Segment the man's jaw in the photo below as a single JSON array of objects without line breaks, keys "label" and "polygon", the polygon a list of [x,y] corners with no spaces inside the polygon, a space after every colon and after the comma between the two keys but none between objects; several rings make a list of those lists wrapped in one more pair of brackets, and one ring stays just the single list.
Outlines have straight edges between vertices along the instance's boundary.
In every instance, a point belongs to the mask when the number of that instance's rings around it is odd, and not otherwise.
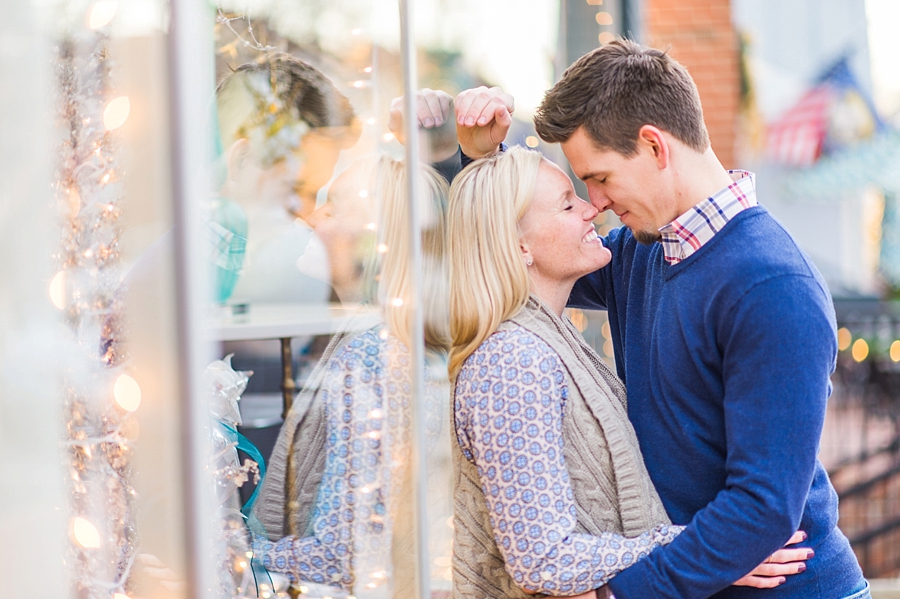
[{"label": "man's jaw", "polygon": [[661,234],[656,230],[649,231],[645,230],[637,230],[630,228],[636,240],[641,244],[651,246],[661,238]]}]

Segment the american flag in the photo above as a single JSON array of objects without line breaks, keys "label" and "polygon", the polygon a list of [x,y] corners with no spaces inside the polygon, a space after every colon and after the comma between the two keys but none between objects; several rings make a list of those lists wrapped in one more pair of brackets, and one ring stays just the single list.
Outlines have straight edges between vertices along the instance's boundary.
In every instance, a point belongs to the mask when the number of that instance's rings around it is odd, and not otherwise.
[{"label": "american flag", "polygon": [[767,133],[767,153],[770,159],[784,165],[798,167],[810,166],[817,161],[825,147],[827,152],[838,148],[825,146],[835,140],[829,141],[829,114],[843,93],[848,89],[857,91],[866,103],[877,130],[882,130],[885,125],[880,119],[870,99],[852,73],[847,57],[841,57],[818,77],[814,86],[789,110],[778,120],[770,125]]},{"label": "american flag", "polygon": [[829,107],[834,96],[834,90],[829,84],[823,83],[808,91],[795,106],[768,128],[767,153],[772,160],[781,164],[799,167],[812,165],[818,158],[821,153],[827,132]]}]

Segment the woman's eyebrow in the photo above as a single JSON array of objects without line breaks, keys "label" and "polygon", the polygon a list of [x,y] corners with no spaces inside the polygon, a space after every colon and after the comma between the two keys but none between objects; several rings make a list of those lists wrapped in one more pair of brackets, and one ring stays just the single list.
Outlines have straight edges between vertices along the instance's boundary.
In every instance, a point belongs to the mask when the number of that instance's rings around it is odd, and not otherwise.
[{"label": "woman's eyebrow", "polygon": [[558,204],[562,205],[566,204],[570,200],[572,195],[574,195],[571,190],[565,190],[559,197],[557,201]]}]

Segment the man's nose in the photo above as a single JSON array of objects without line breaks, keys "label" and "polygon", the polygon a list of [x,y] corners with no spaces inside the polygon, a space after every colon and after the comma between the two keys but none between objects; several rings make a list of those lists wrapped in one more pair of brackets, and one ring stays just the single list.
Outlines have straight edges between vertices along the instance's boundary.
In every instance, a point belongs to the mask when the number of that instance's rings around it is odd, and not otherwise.
[{"label": "man's nose", "polygon": [[588,194],[590,203],[598,212],[602,212],[610,208],[612,203],[603,191],[592,186],[588,186]]}]

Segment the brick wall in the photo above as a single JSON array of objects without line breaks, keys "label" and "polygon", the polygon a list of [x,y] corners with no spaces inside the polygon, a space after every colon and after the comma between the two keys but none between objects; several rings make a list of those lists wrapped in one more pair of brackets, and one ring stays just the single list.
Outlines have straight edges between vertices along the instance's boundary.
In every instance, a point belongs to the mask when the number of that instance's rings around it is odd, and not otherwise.
[{"label": "brick wall", "polygon": [[735,147],[740,88],[738,48],[738,40],[731,21],[730,0],[644,0],[645,20],[645,44],[663,49],[671,45],[670,54],[687,67],[698,87],[713,149],[726,168],[735,168]]}]

